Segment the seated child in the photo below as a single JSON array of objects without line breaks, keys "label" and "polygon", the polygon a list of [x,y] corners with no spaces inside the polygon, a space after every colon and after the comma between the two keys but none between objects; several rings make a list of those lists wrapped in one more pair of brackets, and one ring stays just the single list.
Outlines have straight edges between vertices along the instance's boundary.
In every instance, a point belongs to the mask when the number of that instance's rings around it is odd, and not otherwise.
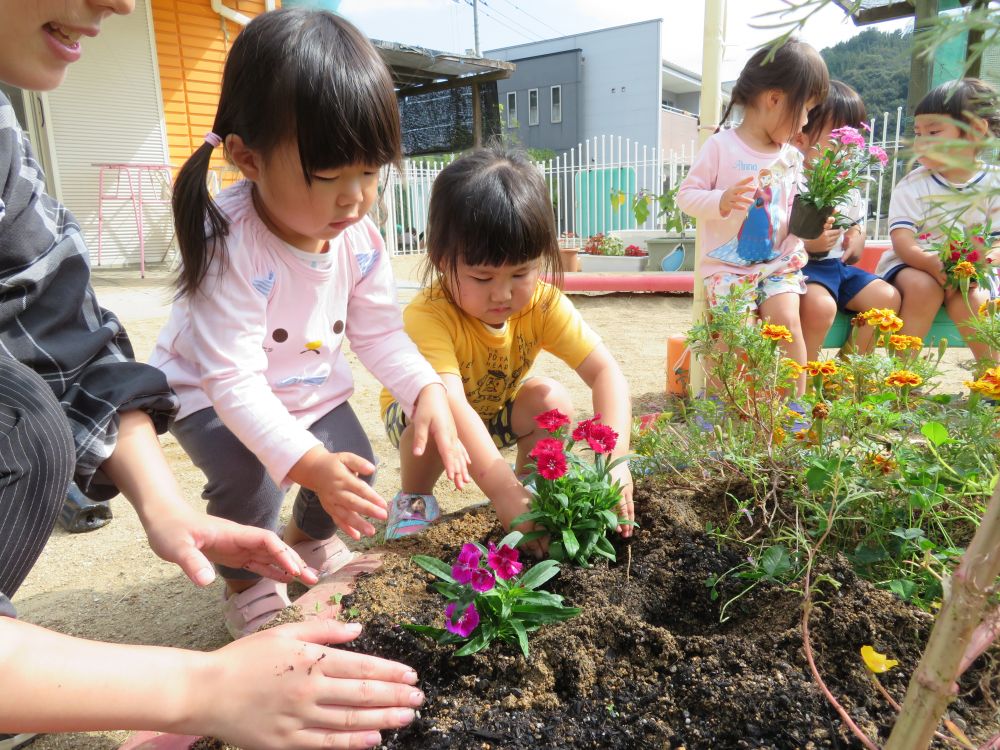
[{"label": "seated child", "polygon": [[[593,391],[593,409],[619,434],[615,457],[628,452],[631,412],[628,385],[614,358],[560,290],[541,280],[541,272],[559,267],[557,237],[548,190],[536,167],[521,153],[496,147],[475,150],[446,167],[435,181],[430,201],[427,236],[427,284],[404,312],[404,328],[443,380],[459,436],[469,453],[472,477],[492,503],[502,524],[507,528],[515,517],[528,510],[529,494],[515,475],[523,472],[534,444],[547,435],[535,422],[535,416],[555,408],[570,416],[573,408],[566,388],[551,378],[528,375],[539,351],[549,351],[575,370]],[[386,538],[394,538],[421,530],[436,514],[437,502],[431,493],[442,471],[442,462],[432,444],[418,457],[412,451],[413,428],[396,399],[383,389],[381,403],[387,435],[400,450],[402,491],[391,503]],[[620,514],[633,520],[631,478],[625,461],[614,472],[624,491]],[[501,448],[517,445],[517,457],[513,472],[500,453]],[[421,496],[427,519],[415,518],[413,494]],[[631,526],[619,530],[628,537]]]},{"label": "seated child", "polygon": [[971,330],[964,324],[990,296],[989,290],[996,278],[983,279],[969,289],[969,301],[965,300],[960,290],[945,287],[946,278],[941,258],[928,247],[942,240],[943,232],[950,226],[974,227],[990,223],[992,231],[991,244],[996,244],[1000,231],[1000,169],[977,159],[988,133],[1000,137],[1000,111],[997,93],[987,84],[972,78],[945,83],[928,93],[915,109],[914,146],[919,166],[899,181],[892,193],[889,212],[889,225],[892,248],[882,256],[876,271],[902,294],[903,333],[925,338],[942,303],[978,361],[996,361],[997,353],[969,337]]},{"label": "seated child", "polygon": [[[846,229],[835,228],[831,219],[826,230],[819,238],[803,241],[809,259],[803,271],[806,281],[806,292],[801,301],[800,314],[807,355],[810,360],[818,360],[821,347],[838,311],[862,312],[874,308],[886,308],[898,311],[900,307],[900,295],[892,286],[875,275],[852,265],[860,258],[865,242],[864,224],[865,202],[859,190],[851,191],[845,204],[838,207],[837,214],[851,222]],[[857,92],[843,82],[832,80],[827,100],[809,112],[809,119],[796,143],[807,163],[818,156],[828,144],[831,132],[845,126],[861,129],[867,118],[864,104]],[[869,325],[859,328],[855,344],[860,353],[868,352],[874,341],[874,331]]]}]

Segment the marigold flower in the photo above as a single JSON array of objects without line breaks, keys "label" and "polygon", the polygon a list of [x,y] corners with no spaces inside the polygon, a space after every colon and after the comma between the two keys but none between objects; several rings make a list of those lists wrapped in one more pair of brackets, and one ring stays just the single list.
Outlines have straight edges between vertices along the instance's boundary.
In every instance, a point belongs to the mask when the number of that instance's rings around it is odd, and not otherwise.
[{"label": "marigold flower", "polygon": [[891,458],[880,453],[873,453],[868,456],[869,463],[883,474],[890,474],[897,466],[896,461]]},{"label": "marigold flower", "polygon": [[553,409],[535,416],[536,423],[540,428],[552,433],[556,432],[560,428],[571,423],[568,416],[562,413],[557,409]]},{"label": "marigold flower", "polygon": [[819,420],[827,418],[829,415],[829,408],[827,404],[823,402],[819,402],[812,408],[812,416],[814,420]]},{"label": "marigold flower", "polygon": [[869,645],[861,646],[860,652],[863,660],[867,668],[872,672],[876,674],[885,673],[900,663],[897,660],[889,659],[883,654],[875,651],[873,647]]},{"label": "marigold flower", "polygon": [[503,580],[508,580],[518,575],[523,568],[523,564],[519,562],[519,551],[513,548],[508,545],[504,545],[498,549],[492,541],[489,545],[488,560],[489,567],[495,572],[497,576]]},{"label": "marigold flower", "polygon": [[893,310],[887,309],[872,309],[860,314],[861,316],[868,324],[878,328],[882,333],[893,332],[897,332],[903,327],[903,322]]},{"label": "marigold flower", "polygon": [[916,351],[920,351],[923,347],[923,341],[919,337],[900,334],[894,334],[889,337],[889,346],[898,351],[904,351],[910,349]]},{"label": "marigold flower", "polygon": [[771,441],[772,445],[780,445],[786,440],[787,434],[785,430],[781,426],[776,426],[772,432],[772,439]]},{"label": "marigold flower", "polygon": [[590,433],[587,437],[586,440],[591,449],[597,454],[608,454],[613,451],[617,442],[618,436],[617,432],[607,425],[599,424],[593,424],[590,429]]},{"label": "marigold flower", "polygon": [[805,368],[806,372],[813,377],[818,375],[831,376],[837,374],[839,368],[834,360],[827,360],[823,361],[807,361]]},{"label": "marigold flower", "polygon": [[978,309],[978,315],[982,317],[988,314],[991,315],[996,315],[1000,310],[1000,298],[988,300],[982,303]]},{"label": "marigold flower", "polygon": [[954,276],[961,279],[972,278],[977,277],[977,273],[973,264],[967,260],[964,260],[959,262],[951,269]]},{"label": "marigold flower", "polygon": [[457,620],[454,620],[455,611],[457,607],[457,603],[453,602],[446,607],[445,613],[446,617],[445,622],[445,628],[450,632],[454,633],[467,639],[478,626],[480,621],[480,617],[474,603],[470,603],[461,616]]},{"label": "marigold flower", "polygon": [[794,340],[789,329],[782,325],[766,323],[761,326],[760,331],[760,335],[764,338],[776,342],[784,340],[790,343]]},{"label": "marigold flower", "polygon": [[812,429],[805,428],[795,432],[795,440],[811,445],[815,445],[818,441],[818,434]]},{"label": "marigold flower", "polygon": [[797,362],[789,358],[783,358],[780,363],[785,367],[795,376],[801,375],[805,371],[805,367]]},{"label": "marigold flower", "polygon": [[909,370],[898,370],[892,372],[884,381],[885,385],[898,388],[909,387],[916,387],[922,384],[923,380],[921,376]]},{"label": "marigold flower", "polygon": [[1000,397],[1000,367],[988,369],[978,380],[964,383],[970,390],[991,398],[996,398]]}]

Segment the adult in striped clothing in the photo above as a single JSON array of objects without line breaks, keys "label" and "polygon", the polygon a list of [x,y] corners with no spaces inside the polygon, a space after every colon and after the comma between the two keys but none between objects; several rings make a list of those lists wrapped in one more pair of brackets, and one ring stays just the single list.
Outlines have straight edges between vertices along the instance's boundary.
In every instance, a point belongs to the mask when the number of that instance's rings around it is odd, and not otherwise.
[{"label": "adult in striped clothing", "polygon": [[[272,629],[211,653],[93,642],[61,635],[17,620],[10,600],[36,560],[54,524],[71,477],[91,497],[104,499],[120,492],[134,505],[156,554],[179,565],[197,585],[207,585],[215,576],[211,562],[247,569],[285,581],[297,576],[312,584],[317,577],[291,548],[270,532],[201,514],[183,500],[156,438],[176,408],[176,399],[159,370],[136,362],[120,320],[97,304],[90,282],[87,252],[74,216],[45,192],[43,175],[7,98],[0,97],[0,732],[22,732],[0,736],[0,748],[18,747],[35,732],[127,728],[214,734],[243,747],[365,747],[380,743],[378,728],[396,728],[409,722],[423,697],[409,667],[368,656],[331,650],[322,644],[347,642],[358,635],[359,626],[317,621]],[[60,84],[69,64],[80,57],[80,36],[95,36],[107,15],[131,13],[135,0],[0,0],[0,80],[21,88],[47,91]]]}]

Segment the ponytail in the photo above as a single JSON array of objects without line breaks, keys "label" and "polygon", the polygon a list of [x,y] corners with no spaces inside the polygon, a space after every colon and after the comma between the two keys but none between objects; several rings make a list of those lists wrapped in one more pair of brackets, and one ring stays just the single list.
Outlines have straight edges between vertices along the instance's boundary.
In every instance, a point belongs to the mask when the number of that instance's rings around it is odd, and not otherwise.
[{"label": "ponytail", "polygon": [[733,98],[731,97],[729,102],[714,132],[719,133],[726,122],[728,118],[732,111],[734,104]]},{"label": "ponytail", "polygon": [[208,190],[207,179],[212,153],[219,137],[212,133],[208,134],[204,143],[192,154],[179,171],[173,188],[172,201],[175,231],[183,263],[176,282],[179,297],[192,296],[197,292],[220,245],[220,240],[229,234],[229,223],[225,215],[212,198]]}]

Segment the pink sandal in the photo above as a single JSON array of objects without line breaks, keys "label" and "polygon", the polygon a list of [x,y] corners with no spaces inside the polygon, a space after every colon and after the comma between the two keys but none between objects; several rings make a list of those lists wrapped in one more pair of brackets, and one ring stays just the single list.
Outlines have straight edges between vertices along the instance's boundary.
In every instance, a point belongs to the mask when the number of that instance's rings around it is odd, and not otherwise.
[{"label": "pink sandal", "polygon": [[224,597],[224,612],[226,628],[235,640],[255,632],[291,604],[287,591],[287,585],[267,578],[262,578],[251,587],[242,592]]},{"label": "pink sandal", "polygon": [[352,561],[355,555],[338,536],[335,535],[327,539],[321,540],[308,540],[295,544],[293,548],[306,564],[317,571],[320,581],[328,577]]}]

